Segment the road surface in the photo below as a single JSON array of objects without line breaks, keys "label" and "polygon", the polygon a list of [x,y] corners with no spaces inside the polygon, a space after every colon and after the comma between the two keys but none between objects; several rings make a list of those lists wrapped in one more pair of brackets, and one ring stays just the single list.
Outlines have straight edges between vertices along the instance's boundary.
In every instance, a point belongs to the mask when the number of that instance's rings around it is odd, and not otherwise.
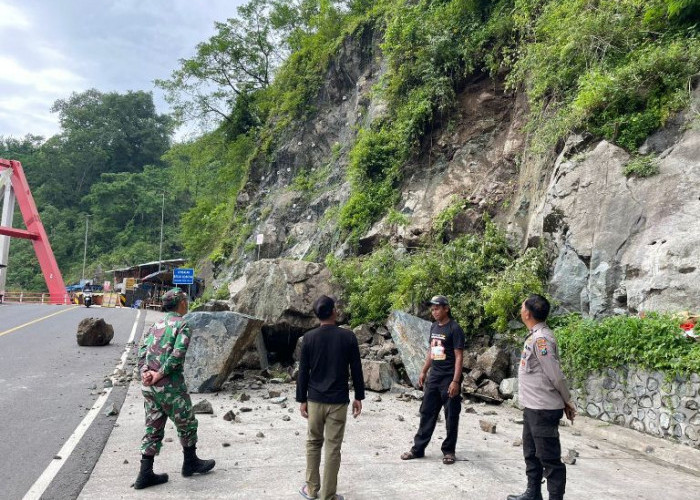
[{"label": "road surface", "polygon": [[[54,458],[67,440],[72,435],[102,391],[105,377],[111,375],[121,358],[137,317],[137,311],[129,309],[86,308],[81,306],[24,305],[5,304],[0,306],[0,459],[0,497],[7,500],[22,499],[49,464],[57,460],[62,464],[59,473],[46,489],[43,498],[75,498],[79,492],[97,460],[115,420],[100,413],[70,457]],[[114,327],[115,335],[111,344],[103,347],[79,347],[76,341],[77,324],[85,317],[102,317]],[[110,394],[106,408],[114,402],[120,407],[126,389],[117,387]],[[139,315],[138,335],[140,334],[144,315]]]}]

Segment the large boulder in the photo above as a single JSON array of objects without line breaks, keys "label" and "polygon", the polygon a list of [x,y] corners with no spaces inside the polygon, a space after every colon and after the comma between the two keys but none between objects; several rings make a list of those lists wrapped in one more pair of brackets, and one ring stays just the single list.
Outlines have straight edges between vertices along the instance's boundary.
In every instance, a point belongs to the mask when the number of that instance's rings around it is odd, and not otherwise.
[{"label": "large boulder", "polygon": [[362,360],[362,368],[366,389],[374,391],[381,392],[391,389],[392,383],[391,368],[388,362],[368,360]]},{"label": "large boulder", "polygon": [[420,318],[411,315],[401,311],[393,311],[389,317],[387,323],[387,327],[391,333],[391,336],[403,362],[407,374],[413,386],[418,388],[418,379],[427,356],[431,323]]},{"label": "large boulder", "polygon": [[312,304],[320,295],[337,296],[339,291],[331,282],[331,273],[324,265],[305,261],[281,259],[264,259],[250,264],[244,273],[245,283],[242,287],[232,298],[232,310],[262,319],[265,324],[283,328],[297,330],[302,332],[318,326],[318,321],[314,314]]},{"label": "large boulder", "polygon": [[509,355],[502,349],[494,345],[485,352],[477,357],[476,367],[484,373],[486,377],[498,384],[506,377],[509,363]]},{"label": "large boulder", "polygon": [[232,312],[194,312],[185,316],[190,326],[191,332],[190,343],[185,360],[184,369],[185,378],[189,388],[193,392],[210,392],[220,390],[222,386],[236,366],[251,347],[255,347],[262,323],[260,319]]},{"label": "large boulder", "polygon": [[79,346],[103,346],[108,345],[114,336],[114,330],[112,326],[104,321],[102,318],[85,318],[79,323],[77,331],[77,342]]}]

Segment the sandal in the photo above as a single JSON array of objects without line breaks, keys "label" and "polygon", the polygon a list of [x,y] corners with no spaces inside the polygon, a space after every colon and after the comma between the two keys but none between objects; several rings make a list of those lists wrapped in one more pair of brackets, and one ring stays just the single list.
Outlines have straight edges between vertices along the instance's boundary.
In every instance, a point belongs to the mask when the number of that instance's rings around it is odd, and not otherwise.
[{"label": "sandal", "polygon": [[455,455],[451,454],[445,454],[442,460],[442,463],[446,465],[451,465],[455,463],[456,459]]},{"label": "sandal", "polygon": [[299,493],[300,495],[307,500],[314,500],[318,498],[319,497],[313,496],[312,496],[308,493],[308,489],[307,485],[304,485],[300,488]]},{"label": "sandal", "polygon": [[403,460],[410,460],[414,459],[423,458],[423,455],[418,455],[411,450],[407,452],[405,452],[399,457]]}]

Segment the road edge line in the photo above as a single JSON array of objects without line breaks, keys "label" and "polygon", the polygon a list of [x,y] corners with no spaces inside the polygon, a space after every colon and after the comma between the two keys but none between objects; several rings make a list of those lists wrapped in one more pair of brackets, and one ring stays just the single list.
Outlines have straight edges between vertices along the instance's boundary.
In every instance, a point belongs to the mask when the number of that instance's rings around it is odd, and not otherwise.
[{"label": "road edge line", "polygon": [[[110,387],[105,389],[95,402],[84,418],[66,441],[57,454],[61,459],[53,459],[51,463],[46,468],[24,496],[22,500],[39,500],[67,460],[107,401],[114,387]],[[125,366],[129,351],[132,347],[137,327],[141,314],[141,310],[139,310],[135,319],[130,336],[117,369],[121,369]],[[114,374],[111,378],[114,384]]]}]

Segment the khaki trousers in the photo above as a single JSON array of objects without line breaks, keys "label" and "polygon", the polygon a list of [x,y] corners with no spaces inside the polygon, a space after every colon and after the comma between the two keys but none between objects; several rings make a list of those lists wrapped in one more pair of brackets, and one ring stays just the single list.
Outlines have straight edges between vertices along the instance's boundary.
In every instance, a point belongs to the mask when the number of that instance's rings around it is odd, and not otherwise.
[{"label": "khaki trousers", "polygon": [[[327,404],[308,401],[308,428],[306,449],[307,459],[306,481],[308,493],[313,497],[317,497],[321,500],[334,500],[337,486],[337,477],[341,461],[341,449],[347,417],[348,404]],[[321,451],[325,443],[325,458],[323,480],[321,483],[319,471],[321,460]]]}]

